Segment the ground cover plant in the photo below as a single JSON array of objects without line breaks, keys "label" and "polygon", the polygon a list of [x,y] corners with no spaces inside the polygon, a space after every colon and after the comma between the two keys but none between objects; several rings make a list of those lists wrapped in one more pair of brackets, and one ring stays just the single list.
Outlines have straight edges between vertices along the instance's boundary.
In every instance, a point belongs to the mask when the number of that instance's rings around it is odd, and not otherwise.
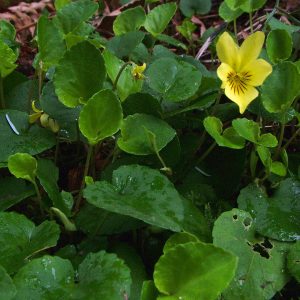
[{"label": "ground cover plant", "polygon": [[287,2],[239,0],[122,1],[56,0],[54,12],[44,9],[36,22],[26,27],[34,27],[34,36],[28,42],[33,52],[29,67],[24,65],[24,46],[20,44],[15,27],[5,19],[0,20],[0,264],[0,300],[56,299],[147,300],[162,299],[183,300],[298,299],[300,274],[300,109],[300,19],[299,6],[287,8]]}]

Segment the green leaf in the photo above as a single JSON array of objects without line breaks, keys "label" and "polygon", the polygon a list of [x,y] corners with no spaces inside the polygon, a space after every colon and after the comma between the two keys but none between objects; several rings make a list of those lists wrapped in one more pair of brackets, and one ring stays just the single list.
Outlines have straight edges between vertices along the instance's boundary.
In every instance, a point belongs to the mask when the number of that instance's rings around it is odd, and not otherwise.
[{"label": "green leaf", "polygon": [[32,156],[26,153],[17,153],[15,154],[10,156],[8,160],[8,168],[11,174],[12,174],[17,178],[21,178],[29,181],[33,183],[35,182],[36,173],[37,169],[37,163],[36,159]]},{"label": "green leaf", "polygon": [[192,242],[197,243],[195,242],[200,242],[198,238],[196,236],[186,232],[179,232],[181,233],[176,233],[171,236],[166,242],[164,246],[163,251],[165,253],[171,249],[175,247],[180,244],[184,244]]},{"label": "green leaf", "polygon": [[136,94],[129,95],[129,96],[122,104],[124,115],[132,115],[136,113],[146,114],[151,115],[158,117],[162,116],[161,115],[161,106],[156,98],[155,99],[152,95],[145,93],[134,93]]},{"label": "green leaf", "polygon": [[168,3],[157,6],[149,12],[149,13],[146,17],[146,19],[144,25],[145,29],[154,36],[155,36],[163,32],[173,17],[175,13],[177,8],[176,3],[172,2],[174,3]]},{"label": "green leaf", "polygon": [[121,58],[129,56],[140,43],[141,43],[145,36],[145,33],[144,33],[140,31],[133,31],[131,32],[126,33],[114,37],[109,40],[106,46],[107,50],[108,50],[112,53],[119,58]]},{"label": "green leaf", "polygon": [[55,91],[60,101],[65,105],[69,107],[75,107],[81,103],[86,103],[88,99],[92,97],[96,93],[101,90],[106,74],[106,72],[101,52],[88,42],[81,42],[73,47],[65,53],[58,66],[55,73],[54,78]]},{"label": "green leaf", "polygon": [[120,102],[114,93],[110,90],[102,90],[93,96],[84,107],[81,112],[79,118],[79,128],[82,133],[88,140],[91,145],[95,145],[96,144],[105,138],[111,136],[117,132],[120,128],[122,119],[122,108]]},{"label": "green leaf", "polygon": [[277,189],[273,193],[271,197],[270,197],[260,188],[253,184],[252,184],[241,190],[238,200],[239,208],[249,211],[255,219],[255,229],[261,234],[268,237],[282,241],[293,241],[299,239],[300,235],[300,182],[291,178],[289,178],[282,181]]},{"label": "green leaf", "polygon": [[13,299],[16,294],[17,291],[12,279],[11,278],[7,273],[5,269],[1,266],[0,267],[0,300],[9,300]]},{"label": "green leaf", "polygon": [[[28,116],[26,113],[18,111],[12,110],[2,110],[0,113],[0,119],[3,120],[0,124],[0,144],[6,147],[0,147],[0,162],[7,162],[9,156],[16,153],[21,152],[27,153],[33,155],[37,154],[49,149],[55,145],[56,141],[54,134],[46,129],[40,127],[36,125],[33,125],[29,127]],[[7,122],[5,122],[6,114],[9,116],[10,120],[18,131],[19,135],[14,132]]]},{"label": "green leaf", "polygon": [[27,184],[24,180],[18,179],[14,177],[5,177],[0,179],[0,193],[1,197],[0,204],[0,211],[2,211],[7,209],[25,199],[35,194],[35,191],[32,185]]},{"label": "green leaf", "polygon": [[[82,207],[76,217],[76,227],[86,234],[90,236],[95,236],[99,234],[104,235],[108,235],[121,233],[136,229],[144,225],[144,223],[136,219],[124,215],[112,213],[96,207],[87,203],[87,204]],[[99,226],[99,219],[102,222]]]},{"label": "green leaf", "polygon": [[239,118],[232,121],[232,123],[233,127],[239,135],[249,141],[253,142],[254,144],[261,145],[267,147],[276,147],[278,143],[276,136],[275,136],[270,133],[265,134],[261,135],[259,124],[251,120],[249,120],[245,118]]},{"label": "green leaf", "polygon": [[149,281],[144,281],[143,283],[140,300],[157,300],[158,292],[155,286],[153,281],[151,280],[147,280]]},{"label": "green leaf", "polygon": [[250,0],[246,0],[240,7],[243,11],[248,13],[251,12],[255,11],[262,8],[265,4],[267,0],[254,0],[256,1]]},{"label": "green leaf", "polygon": [[168,44],[173,46],[181,48],[185,50],[187,50],[187,46],[183,43],[176,39],[171,36],[164,34],[158,34],[156,37],[157,40]]},{"label": "green leaf", "polygon": [[298,240],[296,243],[292,245],[288,253],[287,258],[287,266],[289,271],[295,278],[299,283],[300,281],[300,243]]},{"label": "green leaf", "polygon": [[15,28],[11,23],[4,19],[3,19],[1,20],[0,21],[0,40],[1,40],[7,44],[10,47],[16,46],[15,38],[16,34],[16,32]]},{"label": "green leaf", "polygon": [[268,56],[273,63],[276,63],[281,60],[285,60],[289,58],[292,52],[293,44],[292,38],[288,31],[281,29],[275,29],[277,30],[273,30],[268,34],[266,42],[266,47],[268,55]]},{"label": "green leaf", "polygon": [[34,255],[38,252],[46,249],[55,246],[59,237],[60,230],[57,224],[52,221],[45,221],[38,226],[33,223],[23,215],[18,214],[14,212],[0,212],[0,244],[2,245],[0,249],[0,263],[7,271],[10,274],[17,271],[20,267],[26,263],[30,257]]},{"label": "green leaf", "polygon": [[48,159],[38,159],[37,178],[38,178],[40,183],[44,189],[46,191],[54,206],[59,209],[64,213],[69,216],[70,214],[70,209],[68,205],[63,201],[62,196],[60,192],[57,184],[58,178],[58,174],[59,170],[58,169],[52,161]]},{"label": "green leaf", "polygon": [[125,152],[137,155],[143,155],[154,154],[156,151],[149,136],[148,131],[149,131],[155,135],[156,146],[158,151],[162,150],[176,135],[176,131],[171,127],[164,121],[153,116],[144,114],[135,114],[133,115],[129,115],[123,122],[121,128],[121,136],[118,140],[118,146]]},{"label": "green leaf", "polygon": [[286,176],[286,172],[287,173],[285,165],[281,162],[277,161],[273,162],[272,162],[270,171],[275,174],[279,176],[283,176],[282,177]]},{"label": "green leaf", "polygon": [[[135,80],[132,74],[132,70],[133,66],[126,66],[118,80],[117,85],[117,91],[119,98],[123,101],[131,94],[135,93],[140,92],[143,84],[143,80]],[[113,83],[114,83],[119,72],[122,67],[125,63],[108,51],[106,49],[103,53],[103,57],[105,61],[105,65],[107,70],[108,75]]]},{"label": "green leaf", "polygon": [[172,58],[163,57],[156,60],[150,65],[146,72],[147,80],[151,88],[156,91],[162,94],[163,98],[167,100],[177,102],[185,100],[194,95],[197,91],[201,83],[202,75],[198,69],[192,65],[186,62],[182,61],[178,61]]},{"label": "green leaf", "polygon": [[225,0],[224,3],[223,1],[219,7],[219,14],[222,19],[227,22],[231,22],[235,20],[241,15],[242,15],[243,11],[242,10],[238,8],[234,10],[229,7],[226,2]]},{"label": "green leaf", "polygon": [[277,65],[273,68],[273,72],[271,73],[262,86],[262,92],[261,96],[264,107],[270,112],[278,113],[287,111],[293,102],[296,97],[300,94],[299,90],[300,80],[300,74],[297,69],[296,65],[291,62],[282,62]]},{"label": "green leaf", "polygon": [[238,256],[239,260],[238,267],[234,279],[228,288],[223,293],[224,300],[238,300],[242,299],[246,300],[261,299],[267,300],[272,298],[278,290],[279,292],[289,280],[289,276],[286,272],[285,266],[286,252],[289,244],[273,241],[269,241],[256,235],[253,219],[249,213],[238,209],[234,209],[230,211],[222,213],[220,217],[215,222],[213,232],[213,239],[215,245],[233,253]]},{"label": "green leaf", "polygon": [[41,16],[38,21],[37,28],[37,37],[39,52],[39,59],[42,63],[41,68],[46,71],[49,67],[56,66],[58,62],[63,55],[66,50],[65,43],[62,35],[58,28],[55,25],[53,21],[49,19],[45,16]]},{"label": "green leaf", "polygon": [[180,0],[180,4],[179,5],[180,9],[184,16],[189,17],[191,17],[195,15],[202,15],[206,14],[211,10],[211,6],[212,6],[211,0],[200,0],[202,1],[196,0]]},{"label": "green leaf", "polygon": [[74,280],[75,274],[71,261],[57,257],[45,256],[31,261],[18,272],[14,278],[14,282],[18,292],[15,300],[32,299],[92,299],[115,300],[123,299],[124,294],[129,295],[131,281],[130,276],[130,272],[122,260],[118,259],[115,254],[107,254],[104,250],[97,253],[90,253],[79,266],[77,281],[75,285]]},{"label": "green leaf", "polygon": [[270,150],[266,147],[262,146],[259,145],[256,149],[257,152],[259,156],[261,161],[265,167],[269,170],[271,169],[272,161]]},{"label": "green leaf", "polygon": [[288,32],[292,35],[293,33],[298,31],[300,28],[300,26],[290,25],[283,22],[282,22],[274,17],[271,17],[268,23],[268,24],[271,29],[271,30],[280,29],[286,30]]},{"label": "green leaf", "polygon": [[73,31],[80,26],[83,22],[87,20],[97,11],[98,5],[92,1],[86,0],[79,0],[75,2],[71,2],[67,4],[57,11],[55,22],[61,27],[64,34],[68,34],[68,33]]},{"label": "green leaf", "polygon": [[244,148],[245,144],[245,139],[238,135],[238,134],[232,126],[228,128],[223,131],[222,127],[223,127],[221,120],[215,117],[206,117],[203,122],[203,124],[207,132],[214,138],[216,142],[219,146],[226,147],[234,149],[240,149]]},{"label": "green leaf", "polygon": [[143,8],[140,6],[136,6],[136,7],[128,9],[124,11],[120,14],[118,15],[113,24],[113,30],[116,36],[127,33],[133,31],[139,30],[140,28],[144,23],[146,19],[145,13]]},{"label": "green leaf", "polygon": [[17,64],[15,63],[17,59],[17,55],[14,52],[4,41],[0,39],[0,62],[1,60],[0,69],[0,77],[4,78],[5,77],[11,73],[17,66]]},{"label": "green leaf", "polygon": [[181,35],[185,37],[186,39],[191,40],[192,40],[193,37],[192,36],[193,32],[197,29],[197,27],[194,23],[189,20],[191,19],[184,19],[181,25],[180,26],[176,26],[176,30],[181,33]]},{"label": "green leaf", "polygon": [[119,167],[113,174],[112,184],[105,181],[96,182],[86,187],[84,191],[84,196],[89,203],[109,211],[133,217],[142,220],[146,223],[177,232],[183,230],[197,235],[205,239],[208,231],[206,222],[200,212],[188,201],[180,196],[170,181],[158,171],[143,166],[135,165]]},{"label": "green leaf", "polygon": [[220,294],[230,283],[234,276],[237,265],[237,258],[230,253],[213,245],[200,242],[190,242],[178,245],[165,252],[160,258],[156,264],[154,270],[154,281],[157,288],[160,292],[169,296],[165,297],[158,297],[158,299],[202,299],[213,300],[217,298]]},{"label": "green leaf", "polygon": [[55,0],[54,2],[55,8],[57,11],[64,7],[66,5],[70,3],[72,1],[70,0]]}]

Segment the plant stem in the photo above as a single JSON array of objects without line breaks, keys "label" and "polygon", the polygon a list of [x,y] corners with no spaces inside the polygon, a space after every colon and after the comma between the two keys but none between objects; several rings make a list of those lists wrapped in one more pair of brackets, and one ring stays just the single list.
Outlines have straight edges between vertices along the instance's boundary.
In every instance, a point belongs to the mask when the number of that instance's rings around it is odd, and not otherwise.
[{"label": "plant stem", "polygon": [[122,67],[120,69],[113,84],[113,90],[116,90],[117,84],[120,77],[122,73],[127,66],[131,64],[131,62],[127,62],[125,63],[124,63]]},{"label": "plant stem", "polygon": [[251,35],[253,32],[253,23],[252,16],[253,18],[252,13],[252,11],[250,11],[249,14],[249,19],[250,23]]},{"label": "plant stem", "polygon": [[280,132],[278,144],[277,148],[274,155],[273,160],[277,160],[282,150],[281,148],[284,136],[285,125],[282,123],[280,128]]},{"label": "plant stem", "polygon": [[36,194],[40,209],[41,215],[44,216],[44,214],[42,206],[42,198],[37,184],[36,181],[31,182],[33,183],[35,190]]},{"label": "plant stem", "polygon": [[91,145],[89,145],[85,165],[82,181],[82,183],[79,191],[77,200],[75,206],[75,212],[79,210],[81,202],[82,197],[83,189],[85,185],[85,178],[88,174],[89,169],[90,165],[91,157],[93,150],[93,146]]},{"label": "plant stem", "polygon": [[237,38],[237,26],[236,19],[233,20],[234,29],[234,33],[236,38]]},{"label": "plant stem", "polygon": [[210,146],[201,156],[196,162],[196,166],[197,165],[203,161],[212,151],[215,147],[217,145],[216,142],[213,142]]},{"label": "plant stem", "polygon": [[0,75],[0,98],[1,108],[4,109],[5,109],[5,103],[4,94],[3,83],[3,79]]},{"label": "plant stem", "polygon": [[293,140],[295,139],[298,134],[300,134],[300,128],[298,128],[291,137],[282,148],[281,151],[284,150],[286,150]]},{"label": "plant stem", "polygon": [[41,97],[42,92],[43,76],[43,70],[40,68],[39,67],[38,74],[38,88],[39,100]]}]

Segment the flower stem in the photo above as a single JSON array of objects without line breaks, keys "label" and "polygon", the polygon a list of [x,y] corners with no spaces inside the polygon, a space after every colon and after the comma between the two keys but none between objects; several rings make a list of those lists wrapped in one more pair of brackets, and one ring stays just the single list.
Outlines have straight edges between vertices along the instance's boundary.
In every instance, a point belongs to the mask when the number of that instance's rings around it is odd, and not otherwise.
[{"label": "flower stem", "polygon": [[252,17],[253,19],[252,12],[251,10],[249,13],[249,19],[250,23],[251,35],[253,32],[253,22]]},{"label": "flower stem", "polygon": [[35,190],[36,194],[40,209],[41,215],[43,216],[44,214],[42,206],[42,198],[37,184],[36,181],[31,182],[33,183]]},{"label": "flower stem", "polygon": [[237,23],[235,18],[233,21],[234,31],[235,36],[237,39]]},{"label": "flower stem", "polygon": [[5,109],[5,103],[4,94],[3,83],[3,79],[0,75],[0,98],[1,108],[4,109]]},{"label": "flower stem", "polygon": [[203,161],[212,151],[215,147],[217,145],[216,142],[213,142],[210,146],[201,156],[198,160],[197,160],[195,165],[197,165]]},{"label": "flower stem", "polygon": [[282,148],[281,148],[284,136],[285,125],[282,123],[280,128],[280,132],[278,144],[277,148],[274,155],[273,160],[277,160],[282,150]]},{"label": "flower stem", "polygon": [[78,195],[78,197],[75,206],[75,212],[79,210],[82,198],[83,189],[85,185],[85,178],[88,174],[90,165],[91,157],[93,150],[93,146],[91,145],[89,145],[88,151],[86,159],[84,171],[81,186]]},{"label": "flower stem", "polygon": [[128,62],[124,63],[122,67],[120,69],[113,84],[113,90],[116,90],[117,84],[120,77],[122,73],[125,69],[127,66],[131,64],[131,62]]},{"label": "flower stem", "polygon": [[286,150],[291,143],[297,136],[298,135],[300,134],[300,128],[298,128],[291,137],[282,148],[282,150]]}]

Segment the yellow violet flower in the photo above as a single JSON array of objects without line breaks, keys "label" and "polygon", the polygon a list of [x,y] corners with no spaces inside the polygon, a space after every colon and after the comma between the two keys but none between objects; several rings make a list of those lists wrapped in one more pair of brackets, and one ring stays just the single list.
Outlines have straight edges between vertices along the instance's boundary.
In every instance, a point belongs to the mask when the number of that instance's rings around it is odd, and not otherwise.
[{"label": "yellow violet flower", "polygon": [[144,64],[140,66],[138,65],[134,65],[133,69],[132,70],[132,74],[135,79],[144,79],[145,77],[143,73],[145,71],[146,67],[146,63],[142,63]]},{"label": "yellow violet flower", "polygon": [[272,66],[266,61],[258,58],[264,43],[265,36],[263,32],[259,31],[248,36],[244,41],[240,47],[236,44],[230,35],[226,32],[221,35],[216,46],[217,53],[221,63],[217,70],[218,77],[222,80],[222,84],[221,88],[225,89],[225,95],[239,106],[239,110],[242,115],[248,106],[259,94],[255,87],[260,86],[272,71]]},{"label": "yellow violet flower", "polygon": [[34,123],[39,119],[42,126],[46,128],[48,128],[53,132],[55,133],[59,131],[59,126],[56,120],[52,119],[49,115],[38,109],[35,105],[35,101],[32,101],[31,105],[34,112],[33,114],[29,115],[29,123]]}]

